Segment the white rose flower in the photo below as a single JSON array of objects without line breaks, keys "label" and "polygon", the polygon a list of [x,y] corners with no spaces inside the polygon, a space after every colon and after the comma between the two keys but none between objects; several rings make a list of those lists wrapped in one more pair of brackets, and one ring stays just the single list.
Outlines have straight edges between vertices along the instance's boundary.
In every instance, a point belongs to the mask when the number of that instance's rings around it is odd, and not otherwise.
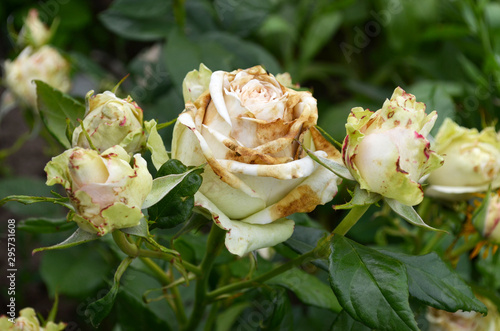
[{"label": "white rose flower", "polygon": [[66,190],[76,213],[73,219],[77,222],[79,227],[88,232],[96,233],[101,236],[116,229],[131,227],[138,225],[142,216],[141,207],[152,187],[152,177],[148,171],[146,162],[138,153],[134,157],[134,166],[130,165],[130,157],[122,147],[116,145],[100,154],[95,151],[78,147],[68,150],[51,160],[45,168],[47,175],[47,185],[62,184]]},{"label": "white rose flower", "polygon": [[4,63],[5,81],[7,87],[14,95],[19,100],[24,104],[37,110],[36,85],[31,81],[36,80],[40,80],[63,92],[69,91],[70,87],[69,71],[70,67],[69,63],[53,48],[49,46],[44,46],[35,52],[31,47],[26,47],[13,62],[8,60]]},{"label": "white rose flower", "polygon": [[452,200],[468,198],[470,193],[486,191],[489,185],[494,189],[500,187],[500,139],[492,126],[480,132],[476,129],[468,129],[460,126],[447,117],[439,129],[434,146],[436,152],[444,155],[444,165],[430,174],[428,181],[429,185],[425,194]]},{"label": "white rose flower", "polygon": [[206,163],[202,186],[195,196],[197,206],[207,209],[218,226],[227,231],[226,246],[231,253],[241,255],[260,248],[272,246],[289,238],[293,232],[294,222],[283,218],[297,212],[310,212],[318,205],[330,201],[336,193],[340,178],[314,162],[300,147],[296,140],[319,155],[340,161],[340,153],[322,137],[314,127],[317,120],[316,101],[309,92],[298,92],[283,86],[260,66],[229,72],[217,71],[212,74],[209,87],[194,103],[187,103],[185,112],[180,115],[175,127],[171,156],[190,166]]}]

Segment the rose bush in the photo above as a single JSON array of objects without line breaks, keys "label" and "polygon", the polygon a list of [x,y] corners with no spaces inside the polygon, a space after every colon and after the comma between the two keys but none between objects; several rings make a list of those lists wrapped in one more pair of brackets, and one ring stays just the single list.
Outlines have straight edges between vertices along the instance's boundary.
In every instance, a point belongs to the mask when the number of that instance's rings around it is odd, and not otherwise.
[{"label": "rose bush", "polygon": [[152,177],[148,171],[146,162],[138,153],[134,157],[134,165],[130,165],[131,158],[121,146],[115,146],[99,154],[94,150],[83,149],[78,147],[68,150],[52,159],[45,168],[47,175],[47,185],[62,184],[66,190],[71,202],[75,209],[73,220],[77,222],[78,226],[86,231],[96,233],[101,236],[116,229],[131,227],[139,224],[140,219],[144,216],[141,211],[141,207],[152,187]]},{"label": "rose bush", "polygon": [[[120,99],[113,93],[109,91],[95,95],[90,91],[86,97],[86,110],[82,125],[78,126],[73,132],[72,143],[73,147],[91,148],[87,136],[91,139],[93,145],[100,153],[115,145],[121,145],[128,153],[133,153],[140,150],[145,141],[145,131],[143,125],[143,110],[134,102],[130,96],[125,99]],[[85,129],[86,133],[82,130]]]},{"label": "rose bush", "polygon": [[377,193],[410,206],[420,203],[423,198],[423,190],[419,182],[422,177],[442,165],[442,157],[430,149],[430,143],[426,138],[433,126],[437,116],[435,110],[427,116],[424,103],[416,102],[415,96],[398,87],[394,92],[390,100],[385,101],[382,108],[375,112],[358,107],[352,109],[346,125],[347,134],[343,144],[342,156],[345,164],[354,178],[359,182],[362,189]]},{"label": "rose bush", "polygon": [[257,66],[249,69],[230,72],[216,71],[211,76],[208,89],[193,102],[187,102],[185,111],[179,117],[175,127],[172,145],[172,157],[190,166],[208,163],[203,174],[203,183],[195,198],[198,206],[210,211],[216,224],[226,231],[226,246],[230,252],[240,255],[259,248],[272,246],[289,238],[293,232],[294,222],[283,218],[297,212],[310,212],[318,205],[330,201],[336,193],[340,179],[331,172],[315,163],[300,147],[296,140],[319,155],[340,161],[340,153],[322,137],[314,127],[318,118],[316,101],[309,92],[299,92],[285,87],[261,67]]},{"label": "rose bush", "polygon": [[494,190],[500,186],[500,139],[492,126],[480,132],[476,129],[468,129],[460,126],[447,117],[436,136],[434,148],[439,153],[444,155],[444,166],[431,173],[428,179],[429,185],[425,193],[434,196],[447,199],[458,199],[467,198],[469,193],[486,191],[490,184]]},{"label": "rose bush", "polygon": [[36,87],[32,82],[34,80],[41,80],[65,93],[70,90],[70,81],[69,77],[70,65],[59,53],[58,51],[51,47],[46,45],[35,51],[32,47],[26,47],[13,62],[8,60],[4,63],[4,76],[6,87],[13,93],[16,98],[24,104],[35,109],[37,108]]}]

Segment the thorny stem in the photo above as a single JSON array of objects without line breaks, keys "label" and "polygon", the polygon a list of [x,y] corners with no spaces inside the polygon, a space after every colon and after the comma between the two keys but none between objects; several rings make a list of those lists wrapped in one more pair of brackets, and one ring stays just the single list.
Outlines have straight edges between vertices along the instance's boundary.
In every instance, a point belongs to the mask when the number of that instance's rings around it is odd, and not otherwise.
[{"label": "thorny stem", "polygon": [[279,266],[272,270],[252,279],[244,281],[237,283],[230,284],[226,286],[220,288],[208,293],[207,298],[210,300],[215,300],[220,296],[226,294],[236,291],[245,289],[262,283],[278,275],[295,267],[316,259],[321,257],[318,253],[319,249],[322,249],[322,247],[318,247],[302,255]]},{"label": "thorny stem", "polygon": [[219,253],[222,247],[224,242],[223,238],[226,232],[214,224],[213,224],[210,232],[208,238],[205,255],[200,265],[200,273],[197,278],[195,292],[195,302],[191,317],[187,325],[183,330],[194,330],[201,320],[207,303],[207,293],[208,279],[215,259]]},{"label": "thorny stem", "polygon": [[[171,306],[175,313],[179,321],[180,325],[184,325],[187,321],[183,303],[181,299],[178,287],[174,286],[169,288],[170,292],[171,290],[173,300],[167,300]],[[155,274],[162,285],[166,286],[171,284],[173,280],[172,278],[168,276],[166,272],[153,261],[149,258],[145,257],[140,257],[141,261]]]}]

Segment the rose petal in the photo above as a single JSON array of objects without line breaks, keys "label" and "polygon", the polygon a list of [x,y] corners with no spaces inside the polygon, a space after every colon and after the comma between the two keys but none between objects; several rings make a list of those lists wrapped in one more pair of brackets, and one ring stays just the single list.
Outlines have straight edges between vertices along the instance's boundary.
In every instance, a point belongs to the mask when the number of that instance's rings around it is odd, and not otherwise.
[{"label": "rose petal", "polygon": [[216,207],[209,199],[199,192],[195,193],[195,206],[204,208],[211,213],[215,223],[221,228],[227,231],[225,242],[228,251],[234,254],[241,256],[257,249],[273,246],[286,240],[292,235],[294,227],[294,222],[287,219],[282,219],[278,220],[272,224],[262,225],[258,225],[250,224],[239,221],[234,221],[229,218]]},{"label": "rose petal", "polygon": [[267,224],[297,212],[311,212],[318,205],[322,205],[332,200],[338,190],[341,179],[324,167],[319,166],[313,174],[308,177],[299,185],[288,193],[284,198],[272,205],[242,220],[242,222],[253,224]]}]

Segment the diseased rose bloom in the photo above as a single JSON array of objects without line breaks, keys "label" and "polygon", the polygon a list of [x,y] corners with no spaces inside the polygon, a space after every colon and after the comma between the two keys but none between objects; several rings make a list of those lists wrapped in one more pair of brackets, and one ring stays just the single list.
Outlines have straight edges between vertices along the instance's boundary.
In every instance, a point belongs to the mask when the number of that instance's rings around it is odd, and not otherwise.
[{"label": "diseased rose bloom", "polygon": [[35,9],[31,9],[28,14],[26,18],[23,26],[18,36],[17,43],[20,47],[33,46],[34,48],[38,48],[48,43],[52,36],[51,30],[42,22],[40,20],[38,16],[38,11]]},{"label": "diseased rose bloom", "polygon": [[431,173],[427,181],[430,184],[426,190],[426,194],[446,199],[452,200],[468,198],[470,193],[486,191],[489,185],[494,189],[500,187],[500,139],[492,126],[479,132],[475,129],[468,129],[459,125],[447,118],[439,129],[433,148],[439,153],[444,155],[444,166]]},{"label": "diseased rose bloom", "polygon": [[[93,95],[93,90],[86,95],[86,110],[83,125],[95,148],[101,152],[113,146],[118,145],[122,146],[127,152],[131,153],[138,152],[142,147],[145,142],[145,131],[143,125],[143,110],[135,103],[129,95],[126,99],[117,98],[114,93],[107,91],[101,94]],[[77,147],[90,148],[90,144],[80,124],[73,132],[72,146]]]},{"label": "diseased rose bloom", "polygon": [[146,161],[138,154],[134,155],[134,165],[130,165],[131,158],[121,146],[115,146],[99,154],[95,151],[77,147],[66,151],[50,161],[45,168],[47,175],[47,185],[62,184],[65,188],[76,213],[73,219],[85,231],[96,233],[101,236],[116,229],[131,227],[139,224],[140,219],[144,216],[141,211],[141,207],[152,187],[152,177],[148,171]]},{"label": "diseased rose bloom", "polygon": [[0,316],[0,330],[5,331],[61,331],[65,329],[66,325],[65,323],[61,322],[57,324],[53,322],[49,321],[45,326],[46,327],[41,327],[39,321],[33,308],[27,308],[20,310],[19,315],[15,320],[13,324],[7,316]]},{"label": "diseased rose bloom", "polygon": [[70,91],[70,81],[69,77],[70,65],[54,48],[46,45],[35,51],[30,47],[26,47],[13,62],[8,60],[4,63],[5,82],[7,87],[15,96],[19,100],[24,104],[37,110],[36,85],[31,81],[36,80],[43,81],[51,86],[64,92]]},{"label": "diseased rose bloom", "polygon": [[430,307],[427,312],[426,317],[429,323],[429,331],[495,331],[500,330],[500,317],[496,305],[494,304],[488,299],[478,296],[479,299],[485,304],[488,309],[488,313],[485,317],[480,313],[472,311],[470,312],[459,311],[454,313],[448,312]]},{"label": "diseased rose bloom", "polygon": [[500,244],[500,197],[499,193],[492,193],[489,198],[487,209],[484,217],[473,218],[473,222],[475,227],[482,237],[495,244]]},{"label": "diseased rose bloom", "polygon": [[435,110],[427,116],[424,103],[416,102],[415,96],[398,87],[394,92],[390,100],[385,101],[382,108],[375,112],[358,107],[352,109],[346,125],[347,135],[343,144],[343,156],[344,162],[352,175],[359,183],[361,188],[396,200],[405,205],[413,206],[420,203],[423,198],[423,190],[419,182],[422,177],[442,165],[442,157],[430,149],[430,143],[426,138],[433,126],[437,116]]},{"label": "diseased rose bloom", "polygon": [[194,103],[187,103],[185,112],[180,115],[175,127],[172,145],[172,156],[189,166],[207,163],[203,176],[203,184],[195,197],[196,205],[209,211],[217,225],[226,231],[226,246],[231,253],[241,255],[260,248],[272,246],[289,238],[293,232],[294,222],[283,218],[297,212],[311,212],[317,205],[324,204],[332,199],[336,193],[340,178],[314,162],[300,147],[296,139],[318,155],[340,161],[340,153],[322,137],[314,127],[317,121],[317,110],[316,101],[309,92],[298,92],[283,86],[260,66],[248,69],[229,72],[217,71],[211,75],[209,87]]}]

